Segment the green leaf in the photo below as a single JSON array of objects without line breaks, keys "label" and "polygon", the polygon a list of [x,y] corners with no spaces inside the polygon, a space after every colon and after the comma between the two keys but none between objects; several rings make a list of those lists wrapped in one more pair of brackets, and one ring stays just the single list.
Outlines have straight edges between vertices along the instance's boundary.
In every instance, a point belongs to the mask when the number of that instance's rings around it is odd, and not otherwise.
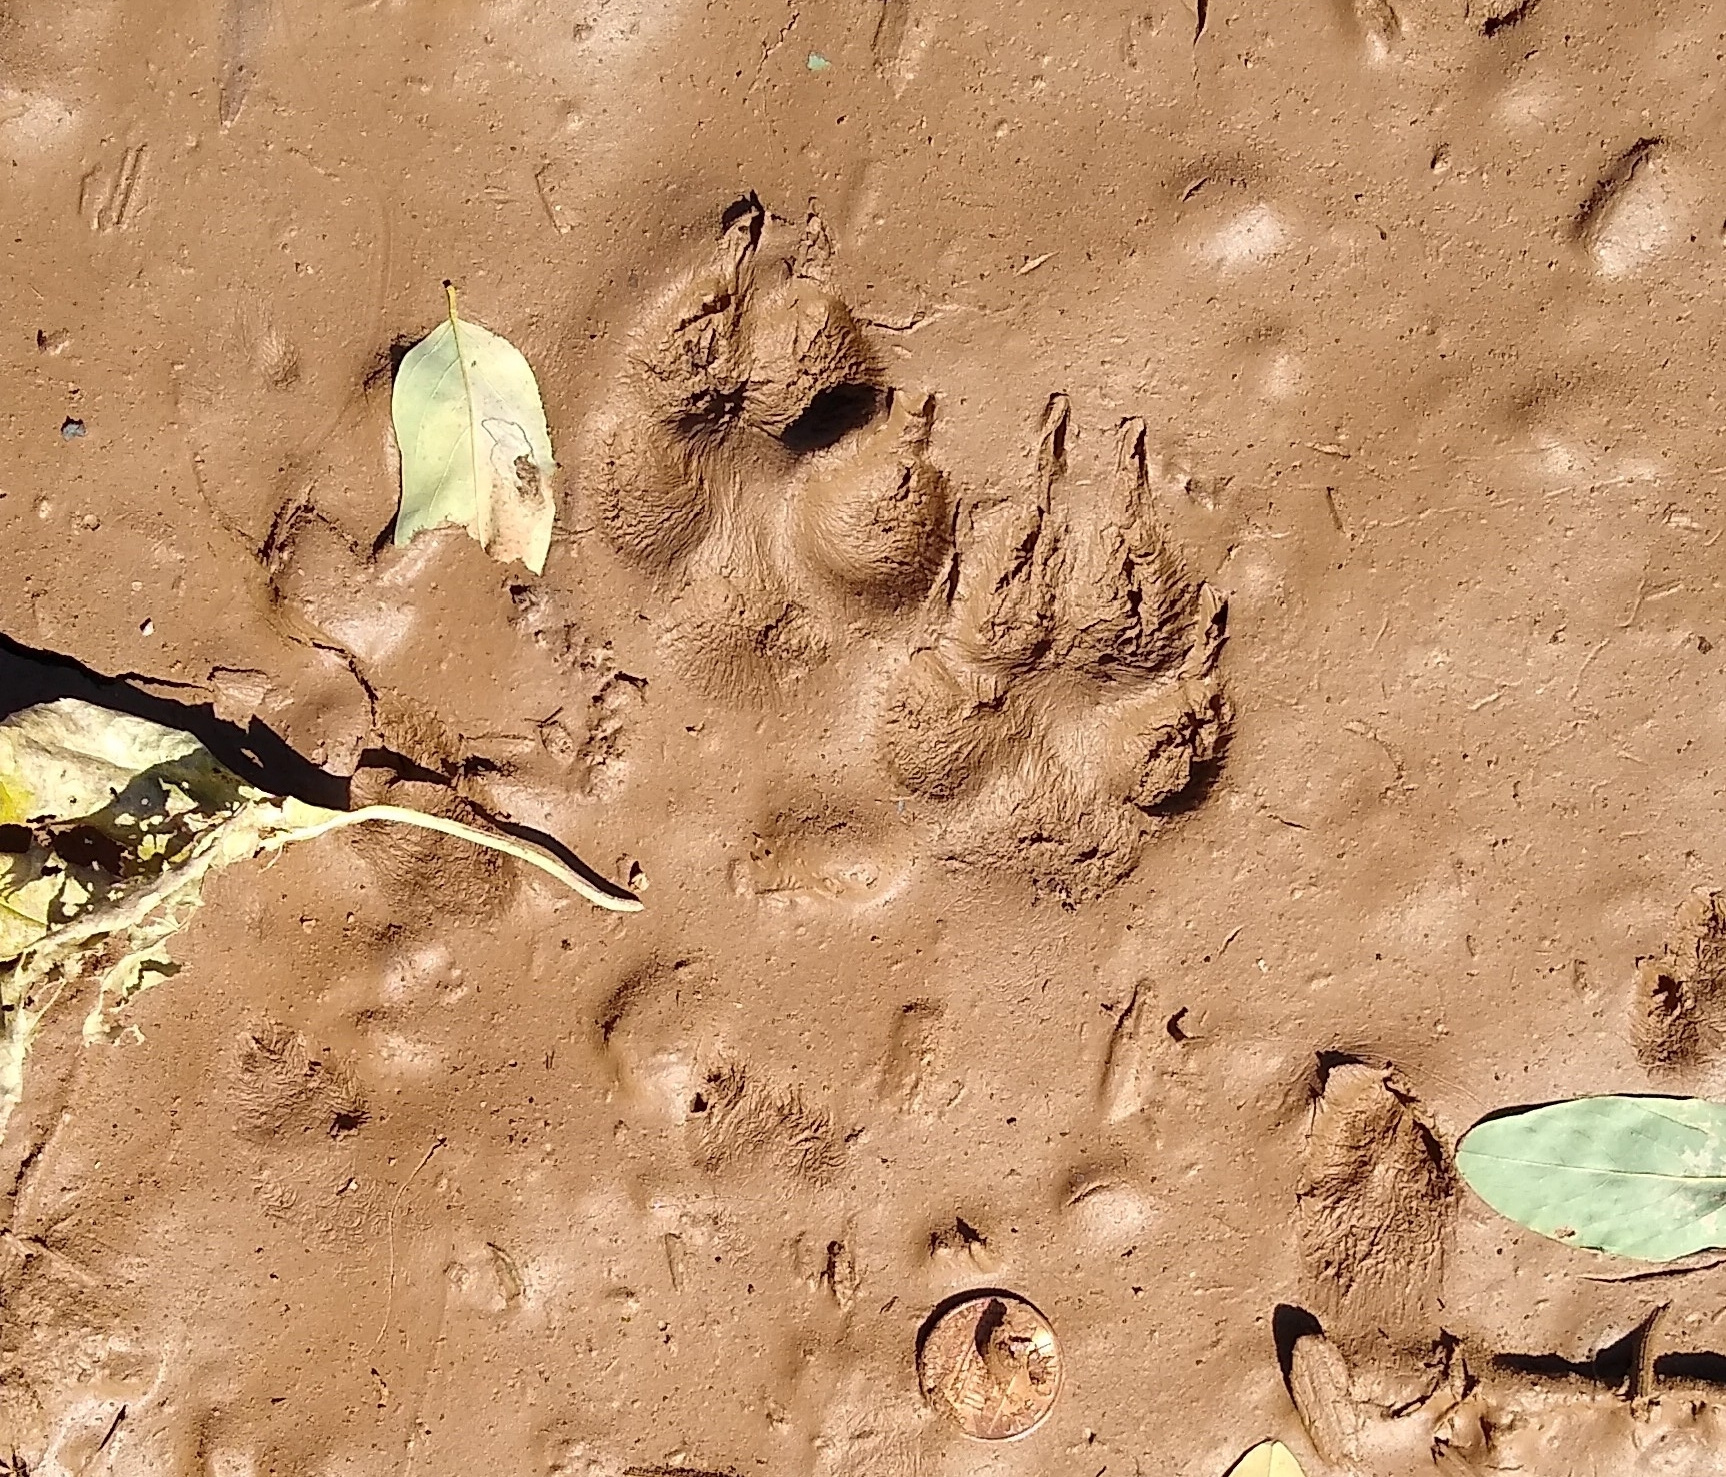
[{"label": "green leaf", "polygon": [[1703,1249],[1726,1245],[1726,1104],[1693,1099],[1646,1096],[1598,1096],[1557,1103],[1484,1120],[1465,1133],[1454,1156],[1461,1174],[1483,1200],[1510,1219],[1564,1243],[1649,1261],[1673,1260]]},{"label": "green leaf", "polygon": [[1263,1442],[1249,1450],[1230,1470],[1226,1477],[1304,1477],[1303,1470],[1289,1448],[1279,1441],[1270,1440]]},{"label": "green leaf", "polygon": [[641,903],[622,889],[608,889],[537,846],[437,816],[384,804],[342,812],[271,794],[241,781],[189,734],[71,698],[22,710],[0,722],[0,823],[24,829],[24,850],[0,853],[0,1132],[21,1094],[24,1059],[42,1018],[71,983],[94,979],[98,989],[83,1028],[87,1040],[110,1036],[116,1011],[133,995],[175,972],[164,945],[200,905],[203,880],[212,870],[350,825],[384,822],[426,828],[507,854],[550,875],[600,908],[636,912]]},{"label": "green leaf", "polygon": [[457,317],[455,291],[450,287],[447,319],[406,353],[395,377],[391,413],[401,458],[402,492],[393,541],[402,546],[423,530],[449,524],[462,525],[494,558],[520,561],[535,573],[543,573],[554,519],[552,449],[540,394],[529,363],[509,341]]}]

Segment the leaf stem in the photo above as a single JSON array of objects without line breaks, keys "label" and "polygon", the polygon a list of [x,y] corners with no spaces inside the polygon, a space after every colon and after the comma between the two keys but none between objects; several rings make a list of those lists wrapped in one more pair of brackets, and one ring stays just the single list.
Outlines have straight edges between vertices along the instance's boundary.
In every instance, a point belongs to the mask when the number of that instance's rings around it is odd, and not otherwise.
[{"label": "leaf stem", "polygon": [[330,812],[323,818],[285,833],[283,840],[307,839],[349,825],[373,821],[388,821],[420,827],[510,855],[537,868],[560,881],[593,904],[612,911],[629,912],[642,910],[641,900],[620,889],[610,893],[537,846],[471,827],[447,818],[399,806],[377,804],[350,811]]}]

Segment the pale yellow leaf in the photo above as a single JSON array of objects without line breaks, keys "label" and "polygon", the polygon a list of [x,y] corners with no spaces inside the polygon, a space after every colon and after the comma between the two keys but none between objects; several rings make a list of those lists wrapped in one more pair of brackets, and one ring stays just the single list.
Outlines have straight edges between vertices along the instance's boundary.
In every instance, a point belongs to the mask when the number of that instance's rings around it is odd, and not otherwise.
[{"label": "pale yellow leaf", "polygon": [[1228,1477],[1305,1477],[1302,1468],[1289,1448],[1280,1441],[1267,1440],[1252,1448],[1229,1470]]},{"label": "pale yellow leaf", "polygon": [[396,374],[392,396],[392,415],[401,461],[402,492],[393,541],[402,546],[421,531],[447,524],[462,525],[491,554],[502,561],[519,560],[535,573],[543,573],[554,521],[552,448],[538,385],[524,356],[508,340],[457,317],[452,287],[445,321],[407,352]]}]

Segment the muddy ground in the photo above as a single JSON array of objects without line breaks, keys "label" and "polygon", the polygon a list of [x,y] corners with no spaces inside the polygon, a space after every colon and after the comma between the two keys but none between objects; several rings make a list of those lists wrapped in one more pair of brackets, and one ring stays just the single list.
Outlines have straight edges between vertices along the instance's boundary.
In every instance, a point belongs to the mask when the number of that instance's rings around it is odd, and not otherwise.
[{"label": "muddy ground", "polygon": [[[83,1046],[75,1008],[46,1028],[0,1156],[0,1449],[37,1473],[1218,1473],[1261,1436],[1284,1438],[1311,1472],[1715,1473],[1722,1464],[1726,1267],[1623,1282],[1636,1267],[1522,1233],[1457,1186],[1449,1148],[1487,1110],[1587,1092],[1726,1088],[1713,1035],[1654,1070],[1636,960],[1685,946],[1685,900],[1720,881],[1722,469],[1714,370],[1722,333],[1724,8],[1557,0],[1004,4],[994,0],[726,0],[726,4],[13,0],[0,8],[0,162],[5,170],[0,632],[226,725],[259,724],[358,794],[482,812],[553,834],[647,905],[617,916],[454,845],[336,836],[224,874],[115,1044]],[[495,561],[457,529],[390,546],[398,473],[388,417],[392,362],[440,319],[444,281],[535,366],[560,464],[558,529],[544,577]],[[966,1286],[1009,1287],[1041,1307],[1060,1337],[1065,1386],[1046,1424],[1016,1443],[971,1443],[919,1395],[913,1350],[928,1310]],[[11,653],[6,707],[35,688]]]}]

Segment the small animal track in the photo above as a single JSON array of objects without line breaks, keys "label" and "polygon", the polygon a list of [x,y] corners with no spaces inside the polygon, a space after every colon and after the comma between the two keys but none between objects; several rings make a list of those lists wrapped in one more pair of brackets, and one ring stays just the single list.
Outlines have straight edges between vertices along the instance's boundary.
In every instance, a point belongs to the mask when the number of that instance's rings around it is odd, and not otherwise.
[{"label": "small animal track", "polygon": [[1681,1074],[1715,1055],[1726,1037],[1726,894],[1698,888],[1680,908],[1670,937],[1661,956],[1638,960],[1632,1032],[1637,1058],[1654,1073]]},{"label": "small animal track", "polygon": [[792,1262],[799,1276],[813,1287],[826,1293],[841,1312],[849,1313],[864,1278],[857,1265],[854,1244],[845,1237],[826,1239],[799,1236],[792,1243]]},{"label": "small animal track", "polygon": [[311,1055],[303,1037],[271,1021],[243,1034],[235,1049],[233,1087],[236,1129],[249,1139],[261,1143],[307,1135],[335,1139],[356,1131],[368,1120],[364,1097],[351,1073],[342,1064]]},{"label": "small animal track", "polygon": [[112,167],[95,166],[85,173],[80,183],[79,210],[92,231],[105,234],[125,228],[141,200],[137,192],[145,169],[146,145],[139,144],[125,148]]},{"label": "small animal track", "polygon": [[1072,901],[1100,892],[1129,875],[1161,810],[1193,781],[1196,767],[1218,755],[1229,714],[1214,669],[1223,638],[1225,600],[1215,588],[1189,575],[1169,547],[1152,510],[1141,420],[1126,420],[1117,427],[1115,465],[1100,478],[1069,479],[1070,410],[1066,396],[1054,395],[1044,415],[1031,494],[969,508],[929,632],[890,690],[880,738],[886,762],[903,786],[939,807],[944,855],[952,861],[1025,870],[1038,891]]},{"label": "small animal track", "polygon": [[1098,1081],[1097,1101],[1106,1123],[1119,1123],[1147,1111],[1154,1105],[1159,1077],[1166,1076],[1166,1070],[1160,1070],[1154,1054],[1174,1040],[1166,1024],[1154,1021],[1155,1007],[1148,985],[1138,983],[1116,1017],[1107,1042]]},{"label": "small animal track", "polygon": [[331,1244],[364,1236],[382,1209],[376,1185],[361,1185],[353,1175],[351,1157],[342,1146],[368,1123],[369,1111],[358,1081],[344,1064],[327,1053],[313,1053],[303,1036],[272,1021],[241,1034],[231,1057],[230,1097],[236,1134],[257,1148],[251,1179],[254,1194],[265,1216],[295,1226],[302,1234]]},{"label": "small animal track", "polygon": [[961,1217],[955,1215],[951,1221],[943,1221],[930,1230],[927,1240],[928,1253],[932,1261],[969,1273],[961,1263],[968,1265],[968,1270],[989,1275],[998,1269],[999,1259],[991,1249],[986,1234]]},{"label": "small animal track", "polygon": [[921,600],[946,553],[950,518],[947,482],[927,457],[934,403],[893,391],[853,314],[830,285],[831,243],[819,218],[812,215],[794,252],[775,249],[766,213],[753,196],[730,209],[713,259],[675,285],[636,331],[613,399],[590,433],[583,458],[585,496],[613,549],[660,580],[673,599],[667,640],[686,670],[712,692],[737,697],[757,694],[816,663],[845,626]]},{"label": "small animal track", "polygon": [[1323,1060],[1297,1200],[1297,1233],[1310,1297],[1331,1336],[1352,1363],[1392,1365],[1411,1352],[1430,1351],[1438,1319],[1442,1273],[1456,1185],[1446,1148],[1411,1092],[1391,1068],[1350,1059]]},{"label": "small animal track", "polygon": [[611,645],[588,639],[576,625],[558,618],[551,603],[540,590],[528,585],[511,585],[510,595],[517,612],[513,624],[588,690],[585,704],[575,699],[538,722],[537,733],[540,744],[558,764],[568,770],[577,789],[586,796],[613,791],[621,777],[632,728],[647,697],[648,680],[619,668]]},{"label": "small animal track", "polygon": [[601,1003],[594,1019],[598,1043],[628,1099],[662,1123],[680,1125],[697,1168],[710,1172],[765,1170],[808,1185],[829,1185],[844,1166],[849,1140],[827,1107],[809,1102],[800,1088],[756,1067],[723,1044],[697,1045],[711,1022],[703,968],[693,960],[651,961],[633,968]]},{"label": "small animal track", "polygon": [[942,1053],[945,1031],[945,1009],[938,1000],[919,999],[903,1004],[893,1022],[880,1074],[879,1101],[897,1111],[912,1112],[921,1105],[931,1075]]},{"label": "small animal track", "polygon": [[732,863],[731,880],[736,892],[787,906],[819,900],[860,906],[890,896],[909,866],[909,857],[904,854],[903,840],[855,815],[837,814],[818,801],[812,804],[785,803],[763,820],[750,836],[747,852]]},{"label": "small animal track", "polygon": [[808,1107],[797,1088],[781,1088],[765,1083],[739,1063],[728,1062],[709,1070],[692,1104],[692,1119],[699,1124],[697,1157],[704,1168],[715,1171],[736,1163],[765,1164],[794,1179],[817,1185],[831,1183],[845,1162],[845,1142],[827,1111]]}]

